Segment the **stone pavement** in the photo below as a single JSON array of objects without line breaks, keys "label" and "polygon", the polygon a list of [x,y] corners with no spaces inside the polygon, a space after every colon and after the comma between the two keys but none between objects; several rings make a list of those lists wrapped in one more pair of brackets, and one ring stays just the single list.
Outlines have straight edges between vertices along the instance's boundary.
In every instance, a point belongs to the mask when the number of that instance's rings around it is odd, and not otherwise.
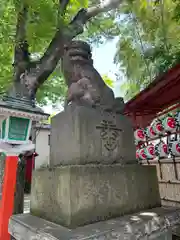
[{"label": "stone pavement", "polygon": [[165,208],[161,206],[160,208],[156,208],[138,212],[133,214],[127,215],[109,220],[101,221],[72,229],[64,227],[29,214],[25,214],[15,215],[11,217],[9,224],[9,231],[12,236],[17,240],[58,240],[116,240],[172,240],[172,228],[179,224],[180,216],[180,209],[176,208],[169,207]]}]

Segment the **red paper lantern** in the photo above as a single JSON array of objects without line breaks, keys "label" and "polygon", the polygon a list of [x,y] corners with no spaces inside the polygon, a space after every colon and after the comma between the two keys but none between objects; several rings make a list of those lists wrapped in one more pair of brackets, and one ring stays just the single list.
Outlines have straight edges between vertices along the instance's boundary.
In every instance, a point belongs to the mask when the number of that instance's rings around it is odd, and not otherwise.
[{"label": "red paper lantern", "polygon": [[145,153],[145,148],[143,148],[139,150],[139,158],[142,160],[146,160],[147,158],[146,151]]},{"label": "red paper lantern", "polygon": [[155,148],[153,144],[148,145],[145,149],[145,151],[147,158],[148,159],[153,159],[155,156]]},{"label": "red paper lantern", "polygon": [[174,132],[176,129],[176,119],[173,117],[169,117],[171,116],[167,117],[163,120],[163,126],[165,131],[170,132]]},{"label": "red paper lantern", "polygon": [[144,142],[146,139],[145,134],[143,129],[137,129],[134,133],[135,141],[140,142]]},{"label": "red paper lantern", "polygon": [[156,135],[155,131],[154,131],[152,126],[148,126],[145,130],[146,136],[151,139],[155,138],[156,136]]},{"label": "red paper lantern", "polygon": [[160,120],[156,120],[153,124],[152,127],[154,132],[158,135],[162,135],[164,132],[164,128],[162,122]]}]

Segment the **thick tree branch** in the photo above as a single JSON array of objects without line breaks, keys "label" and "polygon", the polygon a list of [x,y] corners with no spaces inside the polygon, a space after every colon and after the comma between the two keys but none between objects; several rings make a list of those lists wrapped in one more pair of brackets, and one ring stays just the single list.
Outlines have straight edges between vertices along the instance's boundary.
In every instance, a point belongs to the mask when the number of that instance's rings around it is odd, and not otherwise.
[{"label": "thick tree branch", "polygon": [[102,3],[87,9],[81,9],[73,19],[70,24],[68,29],[69,33],[68,36],[72,38],[72,39],[83,32],[84,25],[92,18],[96,17],[99,14],[105,12],[107,12],[118,7],[123,1],[124,0],[110,0],[106,1],[102,1]]},{"label": "thick tree branch", "polygon": [[59,0],[58,16],[57,27],[57,29],[59,29],[63,23],[63,20],[65,19],[63,19],[66,12],[67,7],[70,1],[71,0]]},{"label": "thick tree branch", "polygon": [[118,7],[123,1],[121,0],[109,0],[107,1],[101,1],[103,2],[98,5],[90,8],[87,11],[86,17],[87,17],[86,21],[87,21],[92,18],[97,16],[99,14],[105,12],[107,12]]},{"label": "thick tree branch", "polygon": [[[30,87],[30,88],[34,88],[35,92],[39,86],[44,83],[44,82],[54,70],[58,62],[63,55],[64,51],[64,45],[67,44],[75,37],[83,32],[84,28],[84,24],[85,24],[92,18],[98,15],[99,13],[106,12],[114,8],[118,7],[122,0],[110,0],[93,7],[92,7],[88,9],[81,9],[73,19],[68,26],[66,26],[59,28],[42,58],[40,60],[38,64],[27,73],[26,77],[26,81]],[[69,1],[62,0],[61,3],[63,7],[64,11],[65,10],[67,6]]]}]

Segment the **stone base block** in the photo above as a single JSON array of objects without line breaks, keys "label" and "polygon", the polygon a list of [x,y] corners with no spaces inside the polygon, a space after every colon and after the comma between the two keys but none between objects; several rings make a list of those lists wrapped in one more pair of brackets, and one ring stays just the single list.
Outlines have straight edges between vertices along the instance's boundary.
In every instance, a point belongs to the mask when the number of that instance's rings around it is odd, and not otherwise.
[{"label": "stone base block", "polygon": [[125,116],[121,114],[115,114],[104,111],[100,111],[100,109],[95,109],[82,106],[72,105],[68,106],[66,110],[58,114],[52,118],[52,123],[50,145],[50,166],[65,165],[71,165],[96,164],[96,163],[100,164],[123,163],[121,164],[130,163],[136,163],[135,151],[136,152],[134,141],[134,133],[131,121]]},{"label": "stone base block", "polygon": [[9,223],[9,233],[17,240],[84,240],[142,240],[172,240],[172,230],[175,226],[179,224],[180,218],[180,209],[174,208],[156,208],[144,211],[143,211],[130,215],[128,215],[118,218],[81,227],[74,229],[69,229],[37,217],[28,214],[16,215],[12,216]]},{"label": "stone base block", "polygon": [[79,226],[120,216],[129,213],[135,212],[139,210],[160,206],[160,201],[156,171],[155,167],[140,166],[135,164],[122,166],[118,164],[113,165],[92,165],[70,166],[63,166],[51,169],[40,169],[34,172],[31,197],[31,213],[37,216],[59,224],[73,228]]}]

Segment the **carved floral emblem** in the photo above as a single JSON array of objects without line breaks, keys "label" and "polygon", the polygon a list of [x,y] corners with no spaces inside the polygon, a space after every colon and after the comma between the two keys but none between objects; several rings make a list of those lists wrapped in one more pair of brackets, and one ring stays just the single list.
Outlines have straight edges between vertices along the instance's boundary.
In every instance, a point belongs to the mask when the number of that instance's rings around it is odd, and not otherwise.
[{"label": "carved floral emblem", "polygon": [[118,141],[119,133],[123,130],[116,127],[116,124],[113,123],[113,121],[106,120],[102,120],[99,126],[95,127],[98,129],[100,129],[100,134],[101,138],[104,143],[104,147],[109,151],[111,151],[115,150],[118,144]]}]

